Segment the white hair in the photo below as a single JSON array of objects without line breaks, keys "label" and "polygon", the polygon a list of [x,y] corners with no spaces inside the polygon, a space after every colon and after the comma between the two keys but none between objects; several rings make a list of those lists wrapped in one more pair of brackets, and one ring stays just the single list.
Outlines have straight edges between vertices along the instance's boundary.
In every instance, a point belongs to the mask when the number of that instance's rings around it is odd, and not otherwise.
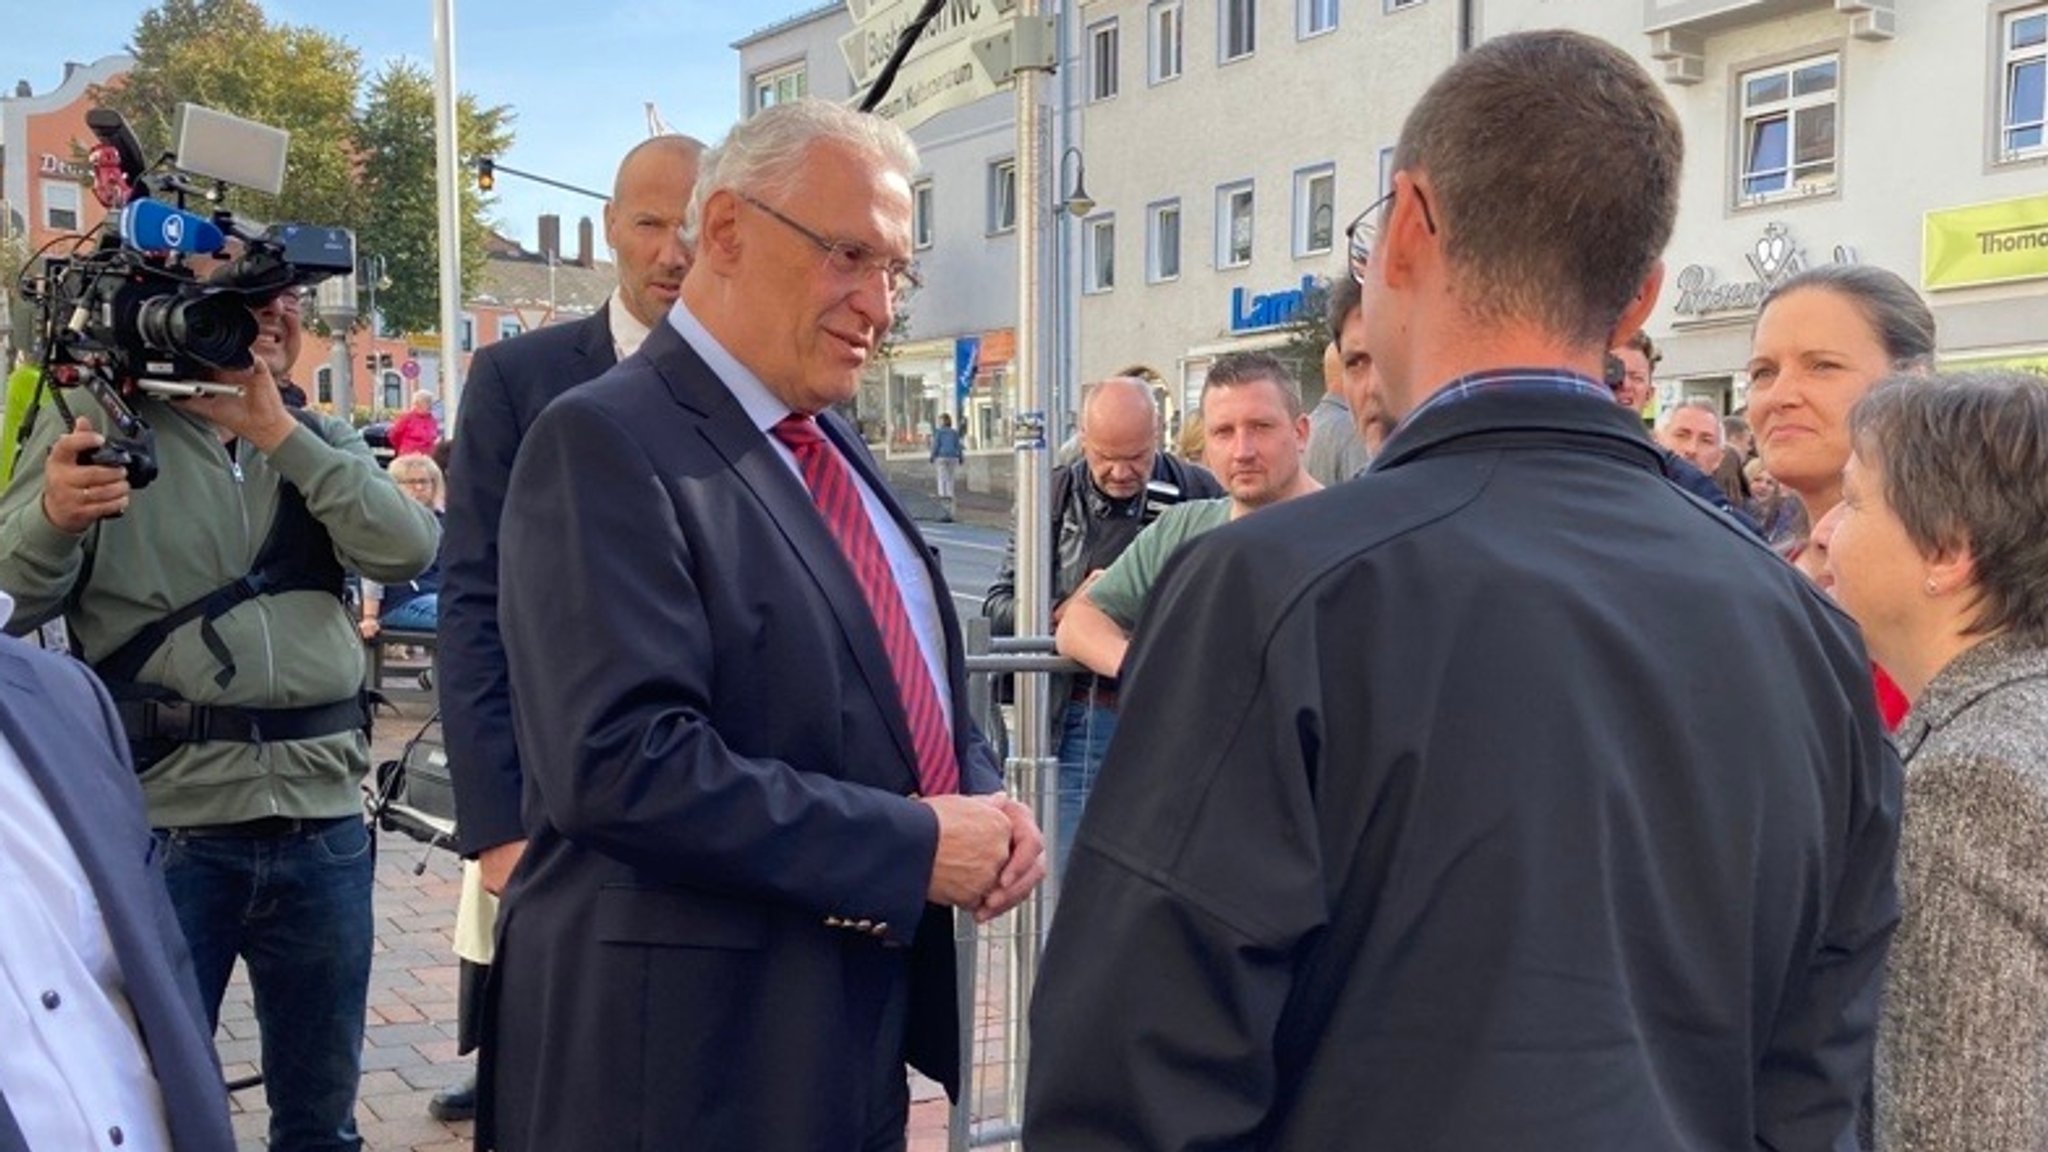
[{"label": "white hair", "polygon": [[893,122],[825,100],[805,98],[771,106],[735,126],[721,143],[705,152],[680,236],[685,246],[695,250],[704,207],[710,196],[722,190],[759,196],[784,190],[800,175],[811,148],[827,141],[846,145],[910,182],[919,163],[916,148],[908,135]]}]

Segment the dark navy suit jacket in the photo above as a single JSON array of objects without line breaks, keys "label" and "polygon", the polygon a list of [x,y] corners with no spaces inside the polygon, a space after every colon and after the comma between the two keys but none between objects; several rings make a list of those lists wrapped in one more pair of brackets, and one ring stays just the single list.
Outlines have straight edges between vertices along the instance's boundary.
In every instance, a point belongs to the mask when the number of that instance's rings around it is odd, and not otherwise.
[{"label": "dark navy suit jacket", "polygon": [[606,308],[579,322],[542,328],[484,348],[475,357],[464,389],[448,476],[448,506],[441,553],[442,580],[438,634],[443,729],[455,791],[459,847],[466,856],[523,837],[520,815],[522,776],[512,725],[509,683],[497,619],[499,522],[513,463],[521,440],[546,405],[569,388],[596,378],[617,363]]},{"label": "dark navy suit jacket", "polygon": [[[880,636],[856,579],[802,483],[724,385],[670,325],[659,325],[635,358],[550,405],[520,448],[502,523],[501,617],[526,780],[527,849],[507,891],[487,1001],[484,1141],[506,1151],[653,1148],[854,1149],[889,1123],[885,1086],[901,1091],[905,1059],[950,1087],[957,1081],[958,1027],[951,913],[925,904],[938,828],[930,810],[908,798],[918,786],[911,736]],[[967,792],[998,787],[996,761],[967,712],[958,625],[937,562],[920,546],[943,620],[956,752]],[[820,424],[915,546],[922,541],[846,422],[827,413]]]},{"label": "dark navy suit jacket", "polygon": [[[230,1152],[235,1146],[221,1071],[207,1029],[187,948],[164,885],[123,733],[104,688],[78,662],[0,636],[0,729],[42,794],[82,866],[97,901],[123,975],[125,989],[163,1095],[171,1138],[179,1152]],[[27,1152],[27,1145],[4,1098],[0,1096],[0,1152]]]}]

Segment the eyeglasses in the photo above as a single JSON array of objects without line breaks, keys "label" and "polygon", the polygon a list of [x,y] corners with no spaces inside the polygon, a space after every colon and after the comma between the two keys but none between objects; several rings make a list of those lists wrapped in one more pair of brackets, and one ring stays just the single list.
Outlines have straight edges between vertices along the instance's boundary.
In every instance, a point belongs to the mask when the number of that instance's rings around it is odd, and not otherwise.
[{"label": "eyeglasses", "polygon": [[906,259],[883,257],[865,244],[856,241],[828,239],[754,196],[744,193],[736,193],[741,200],[761,210],[810,241],[825,254],[825,267],[836,278],[852,283],[879,272],[883,275],[893,304],[900,304],[911,291],[921,286],[921,281]]},{"label": "eyeglasses", "polygon": [[[1346,228],[1349,267],[1354,280],[1363,286],[1371,252],[1377,241],[1378,215],[1383,209],[1390,209],[1398,187],[1389,190],[1357,216]],[[1437,231],[1429,205],[1418,187],[1414,192],[1423,213],[1427,230],[1433,236]]]}]

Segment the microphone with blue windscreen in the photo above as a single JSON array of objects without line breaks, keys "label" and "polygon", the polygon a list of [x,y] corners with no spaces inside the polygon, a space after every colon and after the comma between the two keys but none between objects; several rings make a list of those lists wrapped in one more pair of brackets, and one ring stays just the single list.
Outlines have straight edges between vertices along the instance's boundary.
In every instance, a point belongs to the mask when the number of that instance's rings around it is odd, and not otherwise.
[{"label": "microphone with blue windscreen", "polygon": [[223,231],[208,217],[178,209],[156,200],[138,199],[127,204],[122,210],[119,223],[122,240],[131,247],[142,251],[196,254],[213,254],[225,247],[227,238]]}]

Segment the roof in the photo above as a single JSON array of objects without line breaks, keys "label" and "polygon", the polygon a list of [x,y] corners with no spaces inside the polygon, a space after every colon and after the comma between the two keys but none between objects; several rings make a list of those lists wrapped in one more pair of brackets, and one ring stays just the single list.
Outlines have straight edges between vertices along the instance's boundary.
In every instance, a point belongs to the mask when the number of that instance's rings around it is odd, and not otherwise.
[{"label": "roof", "polygon": [[494,253],[485,260],[481,282],[469,303],[514,307],[548,306],[551,302],[558,313],[565,315],[589,315],[603,305],[616,282],[616,269],[609,262],[596,262],[589,269],[572,263],[557,263],[553,270],[552,297],[549,264],[537,255],[525,254],[517,256]]},{"label": "roof", "polygon": [[808,23],[842,9],[844,5],[836,0],[830,1],[797,13],[753,32],[730,45],[734,50],[742,49],[762,40],[792,28]]}]

